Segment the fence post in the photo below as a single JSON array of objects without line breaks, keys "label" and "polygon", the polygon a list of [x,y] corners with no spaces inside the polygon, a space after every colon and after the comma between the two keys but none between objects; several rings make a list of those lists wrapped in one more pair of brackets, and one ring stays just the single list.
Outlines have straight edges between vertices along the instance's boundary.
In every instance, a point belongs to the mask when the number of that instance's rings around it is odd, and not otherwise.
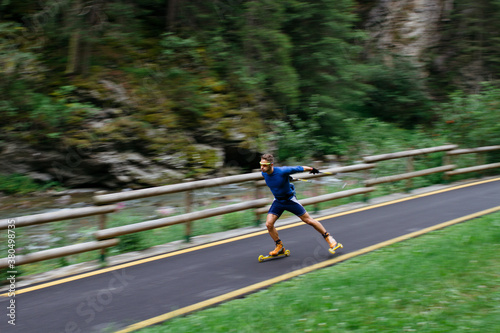
[{"label": "fence post", "polygon": [[[408,173],[413,172],[414,170],[414,160],[413,156],[408,156],[406,162],[406,168]],[[406,183],[405,190],[407,193],[410,192],[411,188],[412,188],[413,184],[412,178],[410,178],[406,180]]]},{"label": "fence post", "polygon": [[[99,230],[103,230],[106,229],[107,215],[108,214],[102,214],[100,215],[99,216]],[[101,264],[105,264],[106,262],[106,253],[107,249],[105,248],[101,248],[100,253],[99,260]]]},{"label": "fence post", "polygon": [[[367,169],[363,171],[363,176],[365,184],[364,186],[366,187],[366,181],[370,179],[371,175],[371,169]],[[370,198],[370,193],[372,192],[368,192],[364,194],[363,197],[362,201],[365,203],[367,203],[368,202]],[[362,155],[362,158],[366,157],[368,155]]]},{"label": "fence post", "polygon": [[[452,164],[452,156],[447,153],[449,152],[444,152],[443,161],[443,166]],[[450,182],[450,176],[445,172],[444,171],[442,178],[444,183],[447,184]]]},{"label": "fence post", "polygon": [[[260,199],[261,197],[261,192],[260,190],[261,186],[259,186],[259,182],[258,180],[254,182],[255,188],[255,199]],[[260,215],[258,212],[259,207],[254,209],[255,215],[255,226],[260,226],[261,221],[260,220]]]},{"label": "fence post", "polygon": [[[316,182],[314,183],[313,184],[313,196],[316,196],[320,195],[320,185]],[[320,168],[321,170],[321,162],[319,161],[314,161],[312,166],[319,170]],[[314,212],[316,215],[319,211],[319,203],[316,203],[314,206]]]},{"label": "fence post", "polygon": [[[486,153],[483,153],[479,152],[477,153],[476,154],[476,165],[482,165],[486,164],[487,160],[487,156]],[[477,177],[480,178],[484,177],[486,173],[486,170],[482,170],[477,173]]]},{"label": "fence post", "polygon": [[[187,190],[186,192],[185,201],[185,213],[190,213],[191,211],[193,198],[193,194],[191,190]],[[187,221],[189,222],[186,222],[185,239],[185,240],[188,244],[190,241],[192,230],[191,231],[192,228],[191,221]]]}]

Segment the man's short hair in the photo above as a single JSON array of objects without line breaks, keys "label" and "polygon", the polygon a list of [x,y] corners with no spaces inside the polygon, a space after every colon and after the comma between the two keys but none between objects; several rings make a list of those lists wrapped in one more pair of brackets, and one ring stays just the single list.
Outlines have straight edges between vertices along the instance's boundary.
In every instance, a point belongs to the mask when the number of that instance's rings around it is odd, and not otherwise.
[{"label": "man's short hair", "polygon": [[266,153],[261,156],[261,159],[267,160],[269,163],[273,164],[274,162],[274,156],[272,154]]}]

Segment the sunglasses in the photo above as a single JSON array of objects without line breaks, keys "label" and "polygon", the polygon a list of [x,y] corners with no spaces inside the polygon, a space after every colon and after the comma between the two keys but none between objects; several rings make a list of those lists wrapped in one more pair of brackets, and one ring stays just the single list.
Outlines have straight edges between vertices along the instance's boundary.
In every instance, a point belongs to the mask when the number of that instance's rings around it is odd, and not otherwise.
[{"label": "sunglasses", "polygon": [[260,162],[260,165],[270,165],[273,163],[266,162],[268,163]]}]

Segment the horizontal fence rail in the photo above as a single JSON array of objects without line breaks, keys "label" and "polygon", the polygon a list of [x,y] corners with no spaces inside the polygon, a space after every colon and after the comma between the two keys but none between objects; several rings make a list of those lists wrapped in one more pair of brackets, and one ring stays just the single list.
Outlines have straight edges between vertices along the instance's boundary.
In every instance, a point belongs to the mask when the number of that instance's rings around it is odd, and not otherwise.
[{"label": "horizontal fence rail", "polygon": [[260,172],[256,172],[254,173],[224,177],[212,179],[196,181],[180,184],[168,185],[162,186],[119,193],[99,195],[94,197],[94,202],[98,205],[120,202],[129,200],[138,199],[161,195],[181,192],[218,186],[232,184],[256,180],[263,178]]},{"label": "horizontal fence rail", "polygon": [[249,209],[263,206],[270,201],[266,198],[237,204],[209,209],[170,217],[148,221],[97,231],[94,234],[97,239],[105,239],[138,232],[187,222],[235,212]]},{"label": "horizontal fence rail", "polygon": [[[95,206],[70,209],[63,209],[58,211],[0,220],[0,230],[10,229],[14,220],[16,228],[91,216],[99,216],[99,230],[93,233],[95,241],[77,244],[35,252],[24,255],[15,255],[15,265],[21,265],[96,250],[101,250],[101,261],[105,259],[105,249],[116,245],[120,242],[117,237],[168,226],[184,223],[186,228],[187,241],[191,233],[191,222],[198,220],[245,210],[253,209],[258,221],[258,216],[267,212],[273,199],[269,197],[261,198],[260,188],[266,185],[261,172],[254,172],[246,174],[196,181],[117,193],[94,195],[93,200]],[[449,145],[440,146],[364,157],[363,163],[326,169],[319,174],[299,173],[292,176],[299,180],[307,180],[362,171],[363,187],[312,196],[301,200],[302,205],[306,206],[361,194],[366,198],[369,193],[376,190],[376,185],[403,180],[407,181],[407,189],[411,184],[411,179],[436,173],[443,173],[443,181],[448,177],[464,173],[475,172],[496,168],[500,168],[500,163],[484,164],[483,160],[478,158],[474,166],[459,168],[452,161],[456,156],[466,154],[478,154],[496,150],[500,150],[500,146],[489,146],[473,148],[458,149],[457,145]],[[119,210],[117,203],[163,195],[174,193],[185,193],[185,213],[180,215],[145,221],[118,227],[106,228],[106,216]],[[191,205],[193,201],[193,191],[200,189],[239,183],[252,182],[255,189],[255,198],[245,202],[191,212]],[[407,158],[406,172],[402,174],[371,178],[369,173],[378,167],[375,163],[400,158]],[[421,155],[429,154],[443,152],[442,166],[415,171],[413,164],[413,157]],[[12,259],[10,254],[9,257],[0,259],[0,269],[6,268]]]},{"label": "horizontal fence rail", "polygon": [[381,177],[372,179],[365,181],[365,186],[373,186],[379,184],[390,182],[398,181],[412,178],[419,177],[435,173],[446,172],[444,171],[452,170],[457,166],[453,165],[447,165],[445,166],[431,168],[423,170],[406,173],[392,176]]},{"label": "horizontal fence rail", "polygon": [[[300,203],[304,206],[306,206],[319,203],[333,200],[352,196],[360,194],[366,194],[375,190],[375,188],[371,187],[363,187],[365,188],[360,188],[348,190],[343,191],[334,193],[326,194],[300,200]],[[265,207],[257,209],[256,212],[258,214],[263,214],[268,212],[270,206]]]},{"label": "horizontal fence rail", "polygon": [[[322,170],[320,174],[301,173],[297,173],[292,176],[295,178],[305,180],[325,177],[339,174],[343,173],[347,173],[366,170],[375,168],[377,164],[357,164],[348,166],[338,167]],[[257,182],[257,186],[267,186],[261,175],[261,181]]]},{"label": "horizontal fence rail", "polygon": [[459,146],[456,145],[446,145],[442,146],[434,147],[406,151],[386,154],[376,155],[362,158],[365,163],[372,163],[387,160],[400,158],[420,155],[432,153],[439,152],[447,151],[455,149]]},{"label": "horizontal fence rail", "polygon": [[[462,149],[455,149],[447,152],[447,158],[449,162],[455,156],[464,154],[481,153],[493,151],[500,150],[500,144],[495,146],[487,146],[474,148]],[[487,170],[496,168],[500,168],[500,163],[492,163],[488,164],[485,164],[467,167],[455,169],[455,170],[448,171],[444,174],[447,176],[450,176],[462,174]]]},{"label": "horizontal fence rail", "polygon": [[[115,212],[118,208],[114,205],[106,205],[108,206],[94,207],[89,207],[70,209],[64,209],[54,212],[25,216],[15,218],[15,224],[16,228],[21,227],[40,224],[78,218],[86,217],[96,215],[100,215]],[[13,219],[4,219],[0,221],[0,230],[8,229],[9,222]]]},{"label": "horizontal fence rail", "polygon": [[495,145],[497,146],[489,146],[473,148],[463,149],[455,149],[447,152],[447,155],[456,155],[465,154],[476,153],[487,152],[491,151],[500,150],[500,145]]},{"label": "horizontal fence rail", "polygon": [[408,191],[412,186],[412,178],[419,177],[435,173],[445,172],[453,169],[457,166],[451,165],[446,165],[448,163],[443,163],[445,165],[440,167],[425,169],[427,170],[414,171],[414,164],[413,157],[433,153],[449,151],[457,148],[457,145],[444,145],[441,146],[404,151],[400,152],[363,157],[363,161],[367,163],[371,163],[402,158],[407,158],[406,166],[407,168],[407,172],[402,174],[376,178],[365,180],[365,186],[372,186],[384,183],[406,180],[406,190]]},{"label": "horizontal fence rail", "polygon": [[[119,239],[110,239],[102,241],[95,241],[84,243],[71,245],[59,248],[50,249],[28,254],[24,255],[15,255],[15,266],[27,264],[46,260],[58,258],[81,253],[91,251],[102,249],[115,246],[119,243]],[[10,258],[2,258],[0,261],[0,270],[9,267],[12,259]]]},{"label": "horizontal fence rail", "polygon": [[445,174],[449,176],[467,173],[482,171],[496,168],[500,168],[500,163],[493,163],[489,164],[478,166],[471,167],[461,168],[454,170],[445,172],[447,173]]}]

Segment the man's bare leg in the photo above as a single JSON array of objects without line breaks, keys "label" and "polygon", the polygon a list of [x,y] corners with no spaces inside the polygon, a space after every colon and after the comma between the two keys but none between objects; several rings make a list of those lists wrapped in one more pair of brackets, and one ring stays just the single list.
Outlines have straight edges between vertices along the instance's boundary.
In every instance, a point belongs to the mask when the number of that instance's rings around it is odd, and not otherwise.
[{"label": "man's bare leg", "polygon": [[275,242],[279,240],[279,237],[278,232],[274,225],[278,218],[278,216],[273,214],[268,214],[266,220],[266,226],[271,237]]},{"label": "man's bare leg", "polygon": [[328,233],[327,232],[323,225],[318,221],[314,219],[306,212],[306,213],[301,216],[300,217],[303,222],[312,226],[323,236],[329,245],[330,248],[333,249],[337,247],[339,245],[335,239]]},{"label": "man's bare leg", "polygon": [[266,220],[266,226],[270,235],[274,241],[275,241],[276,245],[275,249],[268,254],[273,255],[277,255],[284,252],[285,248],[284,250],[283,244],[279,238],[278,232],[274,225],[278,218],[279,217],[273,214],[268,214]]},{"label": "man's bare leg", "polygon": [[312,226],[322,235],[326,233],[326,230],[322,224],[318,221],[314,219],[306,212],[306,213],[301,216],[300,217],[300,218],[303,222]]}]

